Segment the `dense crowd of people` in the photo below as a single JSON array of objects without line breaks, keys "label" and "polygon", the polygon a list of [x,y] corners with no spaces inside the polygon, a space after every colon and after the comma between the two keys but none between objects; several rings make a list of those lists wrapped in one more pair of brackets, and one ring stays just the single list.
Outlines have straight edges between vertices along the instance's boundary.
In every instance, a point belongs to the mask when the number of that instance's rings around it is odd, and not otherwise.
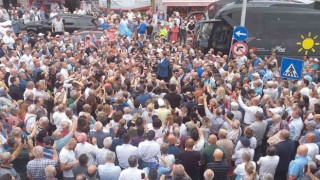
[{"label": "dense crowd of people", "polygon": [[[62,21],[58,16],[52,25],[52,32],[40,33],[34,40],[24,31],[8,31],[1,36],[0,63],[0,180],[22,179],[46,180],[65,179],[138,180],[142,179],[211,180],[241,179],[256,180],[283,180],[290,179],[317,180],[320,176],[320,133],[319,70],[319,59],[305,56],[303,78],[299,81],[289,81],[279,77],[279,67],[275,53],[261,60],[252,49],[247,56],[229,57],[212,49],[207,52],[193,49],[187,40],[193,36],[195,26],[192,19],[188,22],[176,12],[168,18],[163,12],[155,13],[148,12],[144,15],[130,11],[116,13],[112,11],[108,15],[96,14],[105,33],[99,40],[92,31],[84,40],[77,32],[69,33],[65,31]],[[63,13],[68,11],[55,5],[51,13]],[[28,15],[32,10],[26,10],[23,15],[13,13],[13,17]],[[78,9],[74,12],[78,14],[84,13],[82,9]],[[33,6],[33,12],[39,11]]]}]

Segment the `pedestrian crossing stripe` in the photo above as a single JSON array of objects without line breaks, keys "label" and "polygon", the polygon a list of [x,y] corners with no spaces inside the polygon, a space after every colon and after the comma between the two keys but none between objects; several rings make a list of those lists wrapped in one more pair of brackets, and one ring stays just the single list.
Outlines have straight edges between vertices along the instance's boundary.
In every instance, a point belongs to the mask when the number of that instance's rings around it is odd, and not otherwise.
[{"label": "pedestrian crossing stripe", "polygon": [[295,77],[293,78],[298,78],[298,74],[293,64],[290,64],[290,65],[283,74],[284,76]]}]

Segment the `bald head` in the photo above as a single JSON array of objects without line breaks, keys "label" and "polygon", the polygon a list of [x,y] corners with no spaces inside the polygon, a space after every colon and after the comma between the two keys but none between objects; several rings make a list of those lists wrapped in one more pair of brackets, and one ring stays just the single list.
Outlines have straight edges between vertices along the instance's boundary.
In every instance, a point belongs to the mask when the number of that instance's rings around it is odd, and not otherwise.
[{"label": "bald head", "polygon": [[210,169],[207,169],[204,173],[204,179],[207,180],[213,180],[214,176],[214,172]]},{"label": "bald head", "polygon": [[305,135],[305,139],[306,143],[314,143],[316,139],[316,137],[314,133],[308,133]]},{"label": "bald head", "polygon": [[219,149],[216,149],[213,154],[213,156],[216,162],[217,161],[221,161],[223,157],[223,151]]},{"label": "bald head", "polygon": [[253,106],[257,106],[259,103],[259,99],[257,98],[253,98],[252,100],[252,104]]},{"label": "bald head", "polygon": [[307,146],[303,145],[300,145],[297,150],[297,154],[301,156],[307,156],[308,152],[308,150]]},{"label": "bald head", "polygon": [[282,140],[286,140],[289,139],[290,135],[290,132],[288,130],[284,129],[283,128],[280,132],[280,137]]},{"label": "bald head", "polygon": [[176,143],[176,137],[172,134],[170,134],[167,138],[168,144],[171,144],[169,145],[174,144]]},{"label": "bald head", "polygon": [[192,149],[195,143],[193,139],[192,138],[188,138],[185,143],[186,148],[188,149]]},{"label": "bald head", "polygon": [[212,134],[213,135],[210,135],[208,140],[210,144],[211,145],[215,145],[217,141],[217,137],[216,136]]},{"label": "bald head", "polygon": [[88,168],[87,172],[89,177],[95,177],[97,170],[96,166],[94,165],[90,165]]}]

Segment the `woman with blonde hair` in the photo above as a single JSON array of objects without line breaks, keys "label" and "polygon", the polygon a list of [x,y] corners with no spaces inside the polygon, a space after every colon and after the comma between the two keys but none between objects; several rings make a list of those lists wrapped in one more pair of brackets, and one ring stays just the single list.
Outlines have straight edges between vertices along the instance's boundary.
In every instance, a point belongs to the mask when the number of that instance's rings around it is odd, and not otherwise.
[{"label": "woman with blonde hair", "polygon": [[210,120],[208,117],[204,116],[202,119],[202,126],[200,127],[200,131],[201,130],[203,134],[205,139],[207,140],[210,134],[211,121]]},{"label": "woman with blonde hair", "polygon": [[149,103],[146,108],[147,111],[144,111],[142,114],[142,118],[145,122],[147,124],[152,124],[152,116],[155,115],[154,105],[155,104]]},{"label": "woman with blonde hair", "polygon": [[246,163],[245,167],[246,175],[241,179],[246,180],[259,180],[259,177],[256,171],[255,172],[255,167],[253,163],[251,162],[247,162],[249,163]]}]

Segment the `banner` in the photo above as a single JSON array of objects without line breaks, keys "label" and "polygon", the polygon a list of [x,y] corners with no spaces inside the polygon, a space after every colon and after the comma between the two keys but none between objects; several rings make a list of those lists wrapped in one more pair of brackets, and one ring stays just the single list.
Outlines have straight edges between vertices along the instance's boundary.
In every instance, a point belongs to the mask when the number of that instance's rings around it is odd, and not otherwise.
[{"label": "banner", "polygon": [[[149,8],[151,5],[151,0],[111,0],[111,9],[121,9],[125,10],[132,9],[142,9]],[[107,8],[107,0],[99,0],[99,4],[100,8]]]}]

